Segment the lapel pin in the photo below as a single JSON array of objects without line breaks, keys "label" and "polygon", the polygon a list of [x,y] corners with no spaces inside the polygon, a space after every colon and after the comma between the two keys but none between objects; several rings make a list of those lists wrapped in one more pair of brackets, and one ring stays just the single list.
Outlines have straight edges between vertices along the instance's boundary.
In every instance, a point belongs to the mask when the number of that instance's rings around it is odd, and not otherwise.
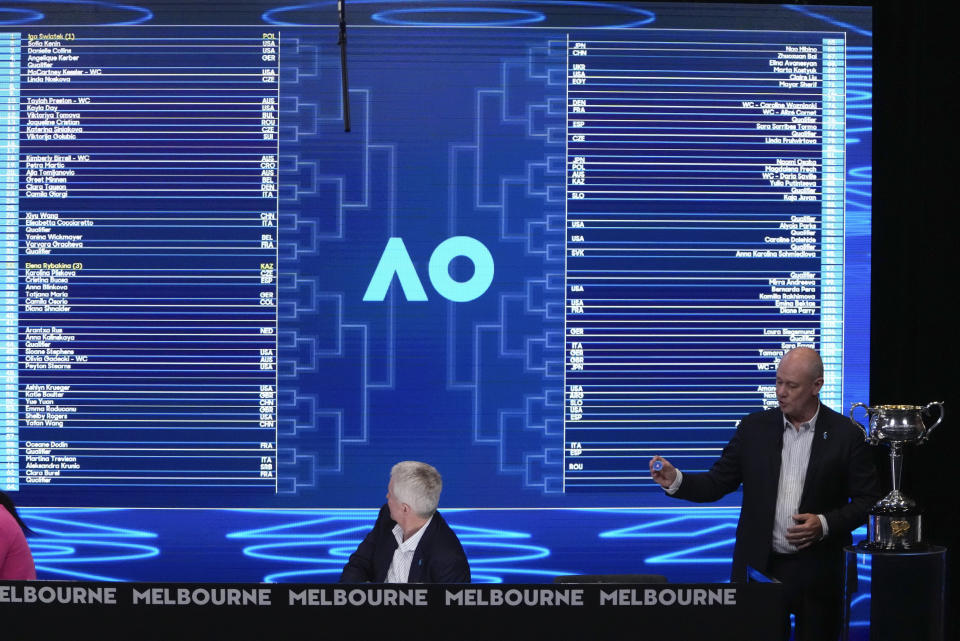
[{"label": "lapel pin", "polygon": [[822,435],[823,440],[826,440],[828,435],[828,433],[827,432],[823,432],[823,437]]}]

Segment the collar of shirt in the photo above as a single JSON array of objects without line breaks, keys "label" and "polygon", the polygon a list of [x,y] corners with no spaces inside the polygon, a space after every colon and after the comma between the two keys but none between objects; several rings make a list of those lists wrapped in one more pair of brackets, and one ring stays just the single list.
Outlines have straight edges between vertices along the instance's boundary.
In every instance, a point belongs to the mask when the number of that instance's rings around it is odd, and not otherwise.
[{"label": "collar of shirt", "polygon": [[796,426],[789,421],[785,415],[783,416],[784,430],[794,428],[799,432],[810,431],[814,431],[819,413],[820,405],[818,404],[817,410],[811,419]]},{"label": "collar of shirt", "polygon": [[403,532],[402,527],[398,524],[393,527],[392,532],[397,542],[399,551],[406,553],[415,550],[424,533],[432,521],[433,515],[429,520],[415,533],[405,541],[403,539]]}]

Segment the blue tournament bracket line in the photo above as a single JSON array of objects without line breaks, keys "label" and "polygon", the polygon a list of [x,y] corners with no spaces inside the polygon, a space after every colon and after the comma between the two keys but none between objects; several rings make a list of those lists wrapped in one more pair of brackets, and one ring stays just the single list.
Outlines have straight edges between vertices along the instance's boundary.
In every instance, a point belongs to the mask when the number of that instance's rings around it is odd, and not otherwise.
[{"label": "blue tournament bracket line", "polygon": [[[559,196],[562,189],[561,120],[558,108],[562,86],[554,81],[561,72],[559,51],[549,40],[508,47],[514,56],[501,63],[499,88],[476,91],[474,145],[451,146],[449,172],[452,185],[448,218],[448,233],[488,237],[492,234],[512,252],[498,255],[499,274],[535,274],[517,282],[510,276],[486,322],[466,319],[453,304],[448,305],[448,386],[472,392],[474,412],[473,443],[498,446],[498,472],[522,476],[524,485],[547,493],[559,491],[558,475],[548,470],[559,454],[558,421],[549,416],[559,410],[560,389],[556,377],[562,358],[559,348],[560,327],[550,309],[559,309],[562,302],[555,286],[552,292],[548,281],[561,282],[559,251],[551,257],[550,247],[559,248],[562,236],[555,223],[561,215]],[[539,160],[523,164],[497,161],[505,137],[530,149],[529,156]],[[478,318],[478,305],[470,306],[469,317]],[[499,373],[506,367],[515,372],[510,378]],[[512,441],[520,445],[519,452],[507,445]],[[530,321],[518,322],[523,314],[530,314]],[[520,373],[525,387],[521,397]],[[471,352],[462,348],[472,344]]]},{"label": "blue tournament bracket line", "polygon": [[[346,234],[357,226],[389,233],[392,228],[395,189],[393,145],[370,142],[369,90],[352,89],[354,132],[344,137],[338,84],[335,92],[327,75],[337,62],[335,49],[297,39],[296,47],[311,56],[318,72],[311,76],[297,75],[302,95],[329,96],[331,100],[299,99],[280,103],[285,114],[290,109],[295,126],[283,128],[284,141],[295,142],[296,154],[283,156],[284,174],[293,179],[293,191],[282,191],[281,212],[284,224],[282,238],[281,276],[283,297],[290,300],[281,302],[281,318],[288,329],[283,332],[281,358],[290,364],[282,364],[281,376],[292,384],[283,394],[280,407],[294,410],[293,419],[281,418],[281,434],[286,444],[281,454],[281,494],[295,495],[317,489],[320,475],[342,473],[344,448],[351,444],[365,444],[368,438],[369,394],[374,389],[391,389],[394,375],[393,306],[391,295],[386,320],[373,323],[348,318],[344,311],[350,301],[345,288],[336,284],[322,261],[330,255],[346,255],[352,249]],[[325,165],[322,147],[312,141],[333,137],[345,147]],[[344,382],[342,394],[322,394],[332,380]],[[385,213],[382,223],[370,228],[371,213]],[[344,161],[354,173],[342,175]],[[345,270],[337,276],[350,277]]]}]

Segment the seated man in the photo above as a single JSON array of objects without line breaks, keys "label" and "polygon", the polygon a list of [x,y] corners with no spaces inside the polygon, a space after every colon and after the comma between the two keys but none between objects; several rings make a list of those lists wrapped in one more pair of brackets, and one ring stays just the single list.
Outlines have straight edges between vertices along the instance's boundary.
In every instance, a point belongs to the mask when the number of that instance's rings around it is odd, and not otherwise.
[{"label": "seated man", "polygon": [[350,557],[339,579],[342,583],[374,582],[379,583],[470,583],[470,570],[466,556],[457,537],[437,511],[438,502],[442,487],[441,476],[433,466],[415,461],[404,461],[393,466],[387,494],[387,504],[382,507],[374,526]]}]

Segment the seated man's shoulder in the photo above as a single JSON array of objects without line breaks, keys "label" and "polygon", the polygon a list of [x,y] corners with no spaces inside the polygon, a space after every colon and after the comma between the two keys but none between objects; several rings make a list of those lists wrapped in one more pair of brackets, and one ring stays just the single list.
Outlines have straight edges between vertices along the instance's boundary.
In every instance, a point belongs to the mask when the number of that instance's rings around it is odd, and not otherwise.
[{"label": "seated man's shoulder", "polygon": [[460,546],[459,539],[456,534],[443,517],[440,512],[436,512],[433,517],[436,524],[436,529],[437,533],[451,540],[456,541],[457,545]]},{"label": "seated man's shoulder", "polygon": [[435,532],[429,547],[425,552],[430,559],[430,565],[431,581],[445,583],[461,583],[470,581],[469,563],[464,550],[456,534],[439,513],[434,514]]}]

